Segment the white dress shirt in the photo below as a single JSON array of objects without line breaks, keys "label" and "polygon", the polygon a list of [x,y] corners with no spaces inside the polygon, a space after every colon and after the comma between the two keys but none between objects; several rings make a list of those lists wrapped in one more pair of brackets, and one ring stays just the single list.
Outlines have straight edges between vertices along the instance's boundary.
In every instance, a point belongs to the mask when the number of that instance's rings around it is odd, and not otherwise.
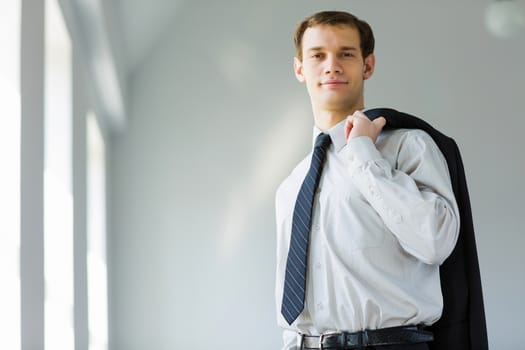
[{"label": "white dress shirt", "polygon": [[[289,326],[280,313],[287,257],[289,247],[294,206],[298,192],[310,165],[311,153],[298,165],[279,187],[276,194],[277,247],[276,302],[278,324],[283,328],[284,350],[296,349],[297,332],[315,335],[333,331],[354,331],[412,324],[432,324],[440,318],[443,306],[438,267],[454,249],[459,230],[459,215],[445,159],[430,136],[421,130],[400,129],[383,131],[374,146],[370,137],[357,137],[347,142],[344,132],[345,120],[328,130],[333,141],[328,150],[322,175],[314,201],[308,258],[305,309],[293,324]],[[321,131],[314,126],[313,141]]]}]

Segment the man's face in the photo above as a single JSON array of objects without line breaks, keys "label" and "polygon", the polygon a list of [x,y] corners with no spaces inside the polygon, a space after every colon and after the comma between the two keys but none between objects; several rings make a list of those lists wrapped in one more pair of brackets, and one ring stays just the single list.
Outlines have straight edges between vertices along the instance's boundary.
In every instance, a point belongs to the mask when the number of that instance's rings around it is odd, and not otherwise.
[{"label": "man's face", "polygon": [[294,67],[296,76],[299,81],[306,83],[307,88],[314,110],[345,111],[363,108],[363,82],[372,75],[375,63],[375,58],[373,54],[363,59],[360,47],[360,38],[357,29],[344,25],[333,26],[327,25],[323,25],[308,28],[304,33],[302,41],[302,62],[298,58],[294,58]]}]

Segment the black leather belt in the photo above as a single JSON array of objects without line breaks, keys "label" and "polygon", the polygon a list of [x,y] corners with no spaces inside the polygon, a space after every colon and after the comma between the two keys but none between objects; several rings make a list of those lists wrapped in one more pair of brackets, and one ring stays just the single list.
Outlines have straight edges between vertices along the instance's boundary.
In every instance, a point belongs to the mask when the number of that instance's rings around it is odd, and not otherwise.
[{"label": "black leather belt", "polygon": [[327,333],[320,336],[299,335],[301,344],[300,349],[357,349],[369,346],[379,346],[394,345],[411,344],[429,342],[433,341],[433,336],[432,332],[426,331],[421,326],[404,326],[378,329],[376,330],[367,330],[351,333],[347,332]]}]

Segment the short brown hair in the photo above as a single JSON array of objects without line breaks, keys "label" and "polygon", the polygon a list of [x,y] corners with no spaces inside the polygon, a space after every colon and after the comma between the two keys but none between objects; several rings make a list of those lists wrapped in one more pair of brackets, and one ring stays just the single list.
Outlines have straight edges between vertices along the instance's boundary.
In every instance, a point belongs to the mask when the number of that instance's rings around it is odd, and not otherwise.
[{"label": "short brown hair", "polygon": [[308,28],[320,25],[329,25],[333,26],[342,25],[346,25],[351,27],[357,29],[360,37],[360,48],[364,59],[373,52],[375,43],[373,32],[369,24],[350,13],[341,11],[323,11],[314,14],[300,22],[296,29],[294,36],[294,41],[297,58],[302,61],[302,40],[305,32]]}]

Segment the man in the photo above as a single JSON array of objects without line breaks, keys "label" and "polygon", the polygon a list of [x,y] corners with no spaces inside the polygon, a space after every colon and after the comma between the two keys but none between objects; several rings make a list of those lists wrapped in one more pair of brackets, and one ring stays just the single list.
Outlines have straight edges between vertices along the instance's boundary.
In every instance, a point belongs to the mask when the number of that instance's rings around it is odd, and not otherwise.
[{"label": "man", "polygon": [[314,118],[314,149],[281,184],[276,195],[277,249],[276,300],[278,323],[283,329],[284,349],[345,349],[365,347],[369,349],[427,349],[433,334],[424,329],[439,320],[443,311],[443,298],[440,282],[440,266],[452,252],[458,238],[460,217],[445,158],[432,138],[425,131],[414,129],[383,130],[385,118],[380,117],[370,121],[364,113],[364,82],[373,75],[375,64],[373,32],[368,24],[349,13],[331,11],[317,13],[300,23],[295,34],[296,56],[293,61],[296,78],[305,84],[310,97]]}]

